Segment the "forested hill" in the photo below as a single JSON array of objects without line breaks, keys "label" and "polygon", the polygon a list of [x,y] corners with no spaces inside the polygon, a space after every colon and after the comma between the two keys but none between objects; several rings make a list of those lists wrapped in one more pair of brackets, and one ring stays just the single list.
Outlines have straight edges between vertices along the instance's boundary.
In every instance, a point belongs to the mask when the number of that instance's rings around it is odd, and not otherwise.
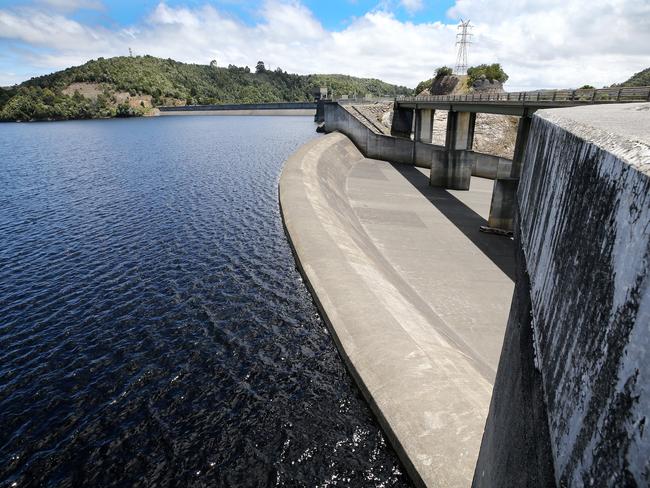
[{"label": "forested hill", "polygon": [[325,85],[337,95],[410,95],[412,90],[373,79],[358,78],[344,75],[302,75],[290,74],[280,69],[266,70],[260,62],[254,70],[233,66],[218,68],[214,62],[209,65],[189,64],[148,56],[100,58],[79,66],[36,78],[6,90],[0,89],[0,120],[53,120],[142,115],[159,105],[170,105],[237,103],[251,103],[313,100],[312,89]]},{"label": "forested hill", "polygon": [[617,86],[631,87],[638,86],[650,86],[650,68],[646,68],[646,69],[639,72],[635,74],[629,79]]}]

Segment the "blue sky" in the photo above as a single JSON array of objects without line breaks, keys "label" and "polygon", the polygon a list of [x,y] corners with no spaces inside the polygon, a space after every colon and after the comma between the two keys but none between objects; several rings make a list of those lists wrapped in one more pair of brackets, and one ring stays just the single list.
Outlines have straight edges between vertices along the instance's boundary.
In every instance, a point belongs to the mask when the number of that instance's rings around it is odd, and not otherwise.
[{"label": "blue sky", "polygon": [[[361,17],[368,11],[385,8],[391,10],[397,18],[404,21],[423,22],[448,19],[447,10],[454,5],[453,1],[422,2],[422,7],[415,10],[410,11],[397,1],[392,5],[388,2],[341,0],[319,1],[311,0],[303,2],[316,16],[326,28],[333,30],[341,29],[350,23],[351,19]],[[129,25],[136,22],[156,7],[159,2],[155,0],[147,0],[136,2],[124,0],[106,2],[106,12],[100,14],[92,9],[87,9],[77,14],[77,18],[104,23],[116,23],[122,25]],[[214,1],[210,3],[235,15],[248,24],[252,25],[259,20],[258,7],[260,2],[227,0],[225,1]],[[167,1],[168,6],[200,6],[206,2],[198,0],[189,1]]]},{"label": "blue sky", "polygon": [[[310,9],[326,28],[334,30],[343,28],[354,19],[362,16],[369,11],[380,9],[390,10],[398,20],[416,22],[429,22],[433,20],[449,20],[447,13],[455,2],[446,0],[427,2],[415,2],[351,0],[336,0],[322,1],[310,0],[301,2]],[[147,15],[159,4],[160,0],[111,0],[103,2],[102,9],[84,7],[84,2],[76,2],[82,6],[71,11],[71,17],[81,22],[93,24],[100,24],[107,27],[126,26],[134,24]],[[172,7],[178,6],[197,7],[209,3],[234,15],[247,24],[252,25],[259,20],[258,10],[260,2],[231,0],[215,0],[208,2],[200,0],[167,0],[166,4]],[[44,7],[48,2],[17,0],[1,0],[0,7],[12,8],[32,5]],[[414,8],[406,8],[410,2]],[[59,5],[67,3],[63,0]],[[89,1],[86,5],[93,5]]]},{"label": "blue sky", "polygon": [[311,0],[165,0],[0,0],[0,85],[7,85],[96,58],[128,54],[129,47],[137,54],[146,54],[202,64],[216,58],[219,64],[253,65],[263,59],[268,65],[299,73],[339,73],[378,78],[412,87],[430,76],[437,66],[455,64],[455,31],[459,18],[471,18],[475,34],[469,57],[470,65],[499,61],[511,77],[506,87],[511,90],[579,86],[586,83],[600,86],[623,80],[635,72],[650,66],[650,2],[646,0],[591,0],[587,9],[583,0],[386,0],[382,1],[350,0],[319,1]]}]

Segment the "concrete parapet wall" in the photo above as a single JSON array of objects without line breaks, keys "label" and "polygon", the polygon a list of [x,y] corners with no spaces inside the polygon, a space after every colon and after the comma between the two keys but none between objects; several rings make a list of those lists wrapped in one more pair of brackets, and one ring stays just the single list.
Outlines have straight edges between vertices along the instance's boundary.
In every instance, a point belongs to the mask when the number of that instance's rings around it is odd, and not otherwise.
[{"label": "concrete parapet wall", "polygon": [[[482,271],[468,280],[482,291],[483,277],[489,277],[493,293],[488,296],[489,314],[498,314],[503,296],[507,304],[511,281],[490,259],[476,252],[476,246],[483,246],[487,241],[475,244],[432,206],[429,199],[433,195],[446,198],[442,190],[424,195],[391,164],[366,159],[345,134],[333,133],[305,144],[286,162],[280,181],[280,200],[284,222],[301,271],[347,365],[416,485],[458,487],[468,486],[471,481],[489,403],[494,366],[485,359],[489,353],[481,347],[493,341],[500,345],[499,333],[484,332],[490,337],[473,346],[464,340],[461,326],[453,327],[437,312],[434,304],[423,300],[414,286],[422,279],[407,273],[404,267],[423,268],[417,254],[399,270],[379,241],[376,227],[391,229],[385,236],[391,240],[397,234],[408,241],[416,236],[442,234],[453,243],[454,256],[460,256],[458,268],[477,262]],[[375,206],[366,206],[388,192],[393,200],[414,205],[420,213],[386,208],[385,202]],[[462,324],[480,322],[489,332],[491,321],[472,319],[463,298],[455,301],[455,316],[462,316]],[[463,212],[464,204],[449,209],[466,220],[474,211]],[[439,286],[458,286],[458,280],[445,284],[442,272],[435,280]],[[422,257],[431,255],[431,241],[425,237]],[[408,168],[410,177],[423,177],[419,170]],[[463,275],[445,265],[445,275]],[[365,185],[368,200],[363,199],[358,186]],[[477,242],[486,236],[476,230]],[[510,246],[501,250],[506,257]]]},{"label": "concrete parapet wall", "polygon": [[601,106],[546,110],[534,114],[518,191],[519,212],[516,239],[520,253],[518,282],[474,482],[476,486],[547,486],[549,468],[558,486],[650,486],[650,438],[648,425],[650,410],[650,104]]},{"label": "concrete parapet wall", "polygon": [[173,116],[250,116],[315,116],[315,110],[305,109],[282,109],[272,110],[268,109],[260,110],[252,109],[254,110],[205,110],[177,111],[161,112],[157,115],[166,117]]},{"label": "concrete parapet wall", "polygon": [[512,160],[507,159],[487,154],[475,152],[472,152],[473,158],[472,175],[489,179],[506,178],[510,176],[512,164]]},{"label": "concrete parapet wall", "polygon": [[[403,137],[395,137],[376,133],[360,121],[352,114],[337,103],[324,103],[323,112],[326,132],[340,131],[348,136],[366,157],[399,163],[410,164],[424,168],[434,168],[438,174],[448,175],[448,155],[444,146],[411,140]],[[463,162],[464,166],[457,171],[467,173],[463,181],[468,186],[470,173],[465,170],[468,164],[472,175],[492,179],[509,176],[512,161],[507,159],[472,151],[459,150],[454,152],[456,157]],[[452,185],[453,188],[459,188],[459,185]]]},{"label": "concrete parapet wall", "polygon": [[238,104],[200,105],[178,106],[167,106],[159,107],[160,113],[183,112],[201,112],[243,110],[243,111],[258,110],[312,110],[314,114],[317,107],[317,103],[307,102],[281,102],[279,103]]}]

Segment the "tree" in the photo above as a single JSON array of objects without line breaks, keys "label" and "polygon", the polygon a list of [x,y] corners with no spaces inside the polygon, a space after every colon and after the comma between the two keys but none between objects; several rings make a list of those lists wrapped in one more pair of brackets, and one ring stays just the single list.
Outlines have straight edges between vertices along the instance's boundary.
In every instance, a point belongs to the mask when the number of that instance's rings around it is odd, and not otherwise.
[{"label": "tree", "polygon": [[[311,100],[312,87],[328,86],[336,94],[370,93],[377,96],[407,95],[413,92],[407,88],[387,84],[375,79],[363,79],[340,75],[300,75],[290,74],[279,68],[272,71],[260,61],[264,76],[255,75],[256,65],[251,68],[232,65],[226,69],[212,68],[208,65],[189,64],[147,56],[135,57],[122,56],[100,60],[93,60],[83,65],[33,79],[10,89],[0,89],[0,120],[15,120],[88,118],[120,116],[139,116],[145,111],[139,102],[132,107],[120,104],[115,94],[125,92],[134,97],[141,95],[149,95],[153,106],[168,103],[186,102],[190,104],[299,101]],[[62,90],[74,82],[102,82],[103,93],[94,100],[83,96],[83,91],[65,95]]]},{"label": "tree", "polygon": [[471,87],[474,83],[474,82],[483,77],[490,81],[497,81],[504,83],[509,78],[502,68],[499,63],[494,63],[489,65],[483,64],[473,67],[468,68],[467,72],[468,78],[467,84]]},{"label": "tree", "polygon": [[583,90],[590,89],[594,89],[595,87],[591,85],[587,84],[584,85],[579,88],[579,89]]},{"label": "tree", "polygon": [[217,61],[213,59],[210,63],[210,67],[215,68],[217,67]]},{"label": "tree", "polygon": [[122,118],[131,117],[137,115],[128,103],[124,102],[120,104],[119,104],[116,110],[116,117]]},{"label": "tree", "polygon": [[436,69],[435,78],[437,79],[446,76],[452,75],[453,71],[451,67],[443,66]]},{"label": "tree", "polygon": [[256,65],[256,73],[264,73],[266,70],[265,65],[263,61],[258,61]]},{"label": "tree", "polygon": [[422,91],[431,89],[433,81],[435,81],[433,79],[429,79],[421,82],[418,84],[415,90],[415,94],[417,95],[421,93]]}]

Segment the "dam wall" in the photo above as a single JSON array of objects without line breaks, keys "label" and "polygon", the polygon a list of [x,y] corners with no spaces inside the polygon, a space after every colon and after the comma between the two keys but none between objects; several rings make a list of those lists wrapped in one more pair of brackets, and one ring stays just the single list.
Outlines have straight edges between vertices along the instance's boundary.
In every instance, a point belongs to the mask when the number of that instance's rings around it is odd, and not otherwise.
[{"label": "dam wall", "polygon": [[533,117],[517,195],[518,211],[515,228],[517,267],[515,292],[473,484],[478,487],[511,486],[650,486],[650,323],[650,107],[647,103],[540,110]]},{"label": "dam wall", "polygon": [[205,105],[173,106],[159,107],[160,115],[164,116],[173,115],[272,115],[276,116],[283,115],[316,115],[317,104],[310,102],[283,102],[281,103],[237,104]]},{"label": "dam wall", "polygon": [[[448,151],[444,146],[436,145],[377,133],[365,125],[356,117],[337,102],[326,102],[323,107],[325,128],[327,132],[339,131],[349,137],[365,157],[397,163],[409,164],[428,169],[432,167],[439,172],[446,172],[448,168]],[[464,150],[456,150],[454,156],[458,159],[471,165],[471,175],[492,179],[509,176],[512,161],[507,159],[487,154]]]},{"label": "dam wall", "polygon": [[285,228],[303,276],[347,366],[356,381],[416,486],[466,487],[471,484],[490,403],[490,399],[514,284],[510,276],[513,269],[511,240],[478,231],[489,209],[491,181],[475,178],[472,191],[450,191],[430,186],[427,171],[413,166],[365,158],[351,140],[339,131],[312,140],[303,146],[286,161],[279,184],[280,204]]}]

